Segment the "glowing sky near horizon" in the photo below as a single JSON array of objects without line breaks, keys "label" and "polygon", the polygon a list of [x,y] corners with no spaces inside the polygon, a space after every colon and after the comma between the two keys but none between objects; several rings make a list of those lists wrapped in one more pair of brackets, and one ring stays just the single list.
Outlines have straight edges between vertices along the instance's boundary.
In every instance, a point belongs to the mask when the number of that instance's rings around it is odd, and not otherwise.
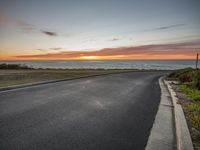
[{"label": "glowing sky near horizon", "polygon": [[194,58],[195,53],[200,52],[200,0],[55,0],[14,0],[0,0],[0,60],[15,59],[13,60],[30,59],[46,59],[111,59],[190,59]]}]

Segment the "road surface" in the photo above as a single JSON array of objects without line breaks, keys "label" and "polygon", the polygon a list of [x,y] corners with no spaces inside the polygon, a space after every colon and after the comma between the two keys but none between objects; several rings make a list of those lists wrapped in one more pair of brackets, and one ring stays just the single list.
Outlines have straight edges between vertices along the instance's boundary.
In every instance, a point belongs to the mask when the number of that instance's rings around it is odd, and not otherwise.
[{"label": "road surface", "polygon": [[160,90],[158,78],[166,72],[137,72],[116,74],[104,76],[93,77],[74,80],[54,83],[1,92],[0,93],[0,150],[134,150],[141,150],[145,148],[150,132],[156,114],[160,99]]}]

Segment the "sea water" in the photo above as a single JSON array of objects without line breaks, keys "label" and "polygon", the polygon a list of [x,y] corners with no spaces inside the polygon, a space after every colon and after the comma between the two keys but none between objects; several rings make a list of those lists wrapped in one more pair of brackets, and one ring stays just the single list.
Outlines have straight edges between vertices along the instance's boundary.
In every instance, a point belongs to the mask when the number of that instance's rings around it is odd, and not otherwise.
[{"label": "sea water", "polygon": [[49,68],[78,69],[88,69],[86,68],[95,69],[101,69],[99,68],[106,69],[147,69],[166,70],[171,70],[184,68],[189,67],[195,67],[195,60],[108,60],[97,60],[99,61],[93,60],[85,61],[69,60],[63,61],[57,60],[53,60],[55,61],[0,61],[0,64],[4,63],[11,64],[17,64],[26,65],[30,67],[37,68]]}]

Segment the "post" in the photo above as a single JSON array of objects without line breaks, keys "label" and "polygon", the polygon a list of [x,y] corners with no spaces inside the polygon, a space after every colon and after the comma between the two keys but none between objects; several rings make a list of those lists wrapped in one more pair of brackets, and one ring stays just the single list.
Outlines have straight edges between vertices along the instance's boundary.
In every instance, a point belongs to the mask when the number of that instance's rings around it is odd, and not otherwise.
[{"label": "post", "polygon": [[196,69],[198,69],[198,58],[199,54],[197,52],[196,61]]}]

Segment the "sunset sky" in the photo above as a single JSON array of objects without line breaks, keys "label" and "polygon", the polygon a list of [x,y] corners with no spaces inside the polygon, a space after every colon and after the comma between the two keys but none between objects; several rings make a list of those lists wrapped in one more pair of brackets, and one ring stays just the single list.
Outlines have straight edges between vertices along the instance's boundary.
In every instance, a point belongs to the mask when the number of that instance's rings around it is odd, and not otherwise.
[{"label": "sunset sky", "polygon": [[0,0],[0,60],[86,60],[101,59],[105,60],[122,59],[136,60],[147,59],[194,59],[196,53],[200,53],[200,0]]}]

